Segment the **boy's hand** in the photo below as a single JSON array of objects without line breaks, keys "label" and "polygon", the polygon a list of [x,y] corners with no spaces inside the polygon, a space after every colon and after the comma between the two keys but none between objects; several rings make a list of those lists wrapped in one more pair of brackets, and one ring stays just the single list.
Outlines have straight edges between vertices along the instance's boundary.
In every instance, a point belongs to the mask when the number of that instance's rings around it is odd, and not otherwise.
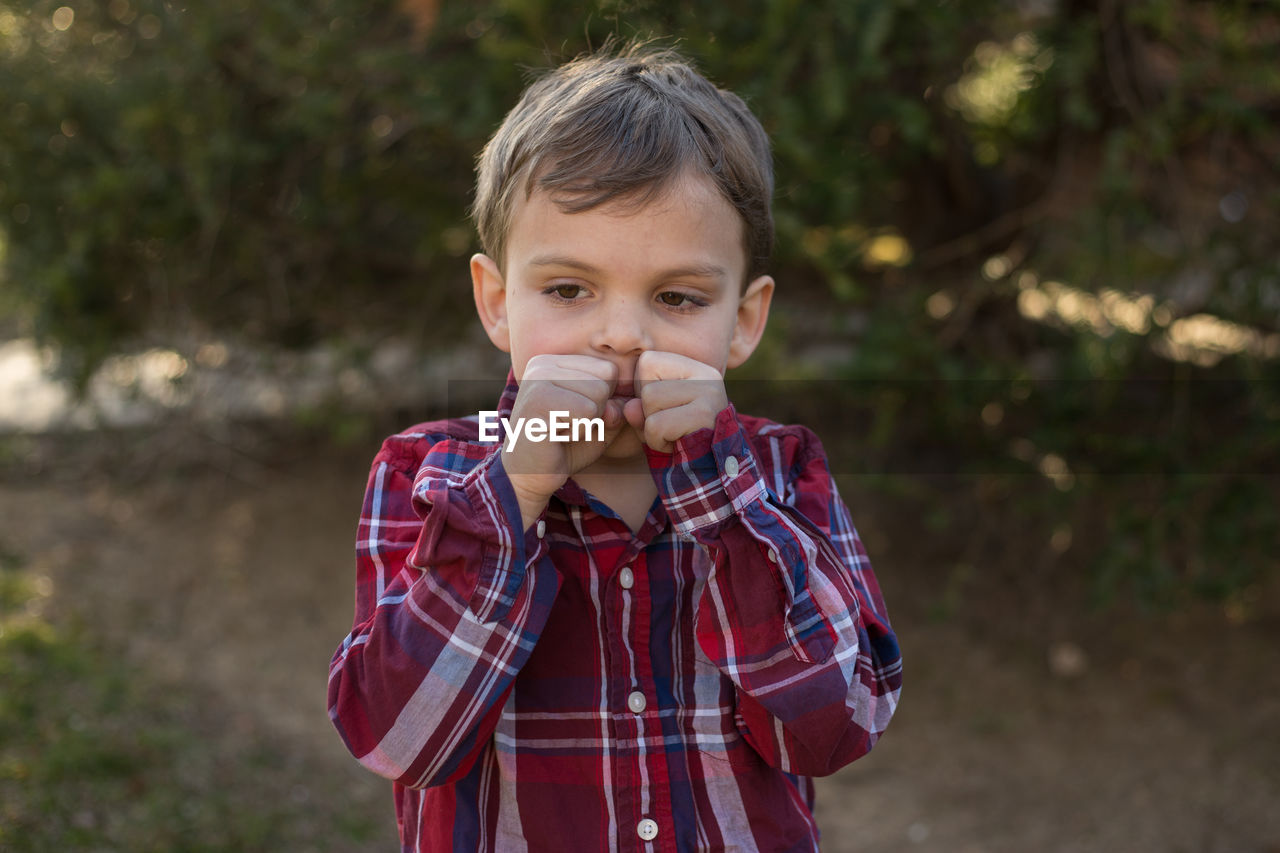
[{"label": "boy's hand", "polygon": [[669,452],[675,441],[701,428],[713,428],[718,414],[728,403],[723,378],[716,368],[683,355],[648,350],[640,355],[636,365],[635,388],[638,399],[627,401],[624,412],[627,422],[642,432],[645,444],[661,452]]},{"label": "boy's hand", "polygon": [[512,424],[523,418],[537,418],[548,422],[552,411],[567,411],[569,419],[602,417],[605,425],[604,441],[569,442],[516,440],[509,451],[504,444],[502,461],[519,501],[525,529],[541,513],[551,495],[570,477],[596,460],[626,423],[619,401],[610,399],[618,378],[618,367],[610,361],[584,355],[544,354],[532,357],[525,367],[511,416]]}]

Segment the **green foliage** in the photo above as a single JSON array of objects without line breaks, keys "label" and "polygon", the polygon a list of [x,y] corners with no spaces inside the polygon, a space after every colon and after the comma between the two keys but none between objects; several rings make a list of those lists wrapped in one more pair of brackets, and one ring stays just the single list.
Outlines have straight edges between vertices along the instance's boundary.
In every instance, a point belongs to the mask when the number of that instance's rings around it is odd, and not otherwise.
[{"label": "green foliage", "polygon": [[[248,337],[302,344],[341,329],[353,313],[407,321],[410,330],[460,304],[446,278],[433,292],[422,293],[422,279],[447,256],[460,273],[469,240],[456,236],[464,224],[469,160],[489,124],[446,78],[423,75],[424,59],[406,51],[405,25],[389,3],[250,3],[177,5],[119,0],[111,4],[43,2],[4,11],[6,58],[0,66],[0,113],[10,117],[0,139],[5,175],[0,207],[8,213],[9,281],[29,295],[41,331],[61,343],[82,375],[102,357],[154,324],[239,331]],[[54,22],[59,8],[74,10],[71,24],[61,31]],[[415,311],[402,310],[411,293]]]},{"label": "green foliage", "polygon": [[[1275,265],[1258,281],[1262,241],[1218,216],[1215,203],[1238,175],[1200,173],[1214,152],[1242,157],[1274,150],[1275,130],[1265,113],[1280,87],[1257,26],[1278,14],[1267,4],[1197,4],[1168,0],[1117,5],[1107,16],[1074,5],[1035,15],[1000,0],[943,3],[753,0],[744,5],[603,0],[585,12],[535,0],[458,4],[236,2],[214,6],[142,0],[0,3],[0,165],[0,226],[8,236],[7,280],[23,292],[39,326],[86,369],[130,338],[155,327],[238,332],[247,337],[300,344],[362,326],[424,332],[430,319],[465,313],[465,256],[474,244],[465,216],[474,155],[519,91],[523,68],[547,67],[609,38],[674,36],[716,81],[744,95],[774,136],[778,170],[779,272],[790,287],[877,307],[892,290],[928,288],[942,274],[967,289],[992,287],[969,280],[986,256],[1022,241],[1022,264],[1084,285],[1158,289],[1159,276],[1214,249],[1213,275],[1240,274],[1238,311],[1255,316],[1275,298]],[[1267,190],[1245,186],[1251,219],[1268,209]],[[930,333],[918,299],[910,320],[918,332]],[[405,9],[434,9],[416,28]]]},{"label": "green foliage", "polygon": [[[0,0],[0,215],[8,309],[16,303],[38,332],[62,345],[68,372],[83,379],[98,360],[144,334],[221,334],[291,344],[390,329],[435,345],[470,312],[465,267],[475,242],[465,216],[474,156],[518,94],[528,69],[545,68],[614,37],[672,39],[714,80],[746,97],[774,139],[778,186],[775,205],[781,301],[833,303],[831,337],[856,336],[848,376],[936,381],[935,407],[909,418],[889,398],[874,422],[878,445],[976,416],[961,380],[1105,379],[1165,374],[1152,349],[1204,368],[1222,356],[1177,343],[1178,320],[1205,313],[1232,321],[1237,345],[1222,366],[1234,377],[1274,374],[1280,271],[1269,236],[1280,229],[1277,38],[1280,2],[1161,0],[1086,3],[886,0],[599,1],[577,8],[542,0],[489,0],[473,4],[342,0],[185,4],[179,0]],[[1029,416],[1036,446],[1070,438],[1070,418],[1097,405],[1086,382]],[[1101,427],[1096,440],[1132,449],[1137,472],[1163,470],[1169,460],[1149,444]],[[1196,575],[1188,537],[1117,535],[1125,541],[1184,543],[1159,558],[1182,580]],[[1011,465],[1008,440],[958,442],[987,465]],[[1070,464],[1083,450],[1067,442],[1054,451]],[[1105,426],[1123,425],[1127,410],[1117,404]],[[1243,528],[1246,538],[1270,535],[1266,524]],[[1147,547],[1124,573],[1156,553]]]}]

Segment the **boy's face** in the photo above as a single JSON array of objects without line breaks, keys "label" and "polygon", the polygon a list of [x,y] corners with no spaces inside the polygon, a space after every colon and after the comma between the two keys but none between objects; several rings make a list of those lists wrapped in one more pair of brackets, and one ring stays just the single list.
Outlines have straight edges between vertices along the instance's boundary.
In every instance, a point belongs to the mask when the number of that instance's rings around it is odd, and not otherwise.
[{"label": "boy's face", "polygon": [[[565,213],[541,191],[516,202],[507,242],[505,276],[492,259],[479,254],[471,260],[477,310],[494,345],[511,354],[514,376],[520,380],[530,359],[541,354],[587,355],[614,363],[619,371],[615,397],[633,397],[637,358],[646,351],[676,353],[713,367],[719,374],[746,361],[764,332],[774,281],[765,275],[742,287],[746,263],[740,216],[704,177],[683,177],[645,205],[609,204],[576,213]],[[640,452],[638,437],[627,428],[605,455],[626,456]]]}]

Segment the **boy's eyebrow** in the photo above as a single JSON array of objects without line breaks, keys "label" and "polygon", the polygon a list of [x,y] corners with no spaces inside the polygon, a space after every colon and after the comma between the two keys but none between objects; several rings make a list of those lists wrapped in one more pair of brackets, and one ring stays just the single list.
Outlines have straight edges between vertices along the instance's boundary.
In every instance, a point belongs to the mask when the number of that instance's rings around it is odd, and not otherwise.
[{"label": "boy's eyebrow", "polygon": [[588,263],[569,256],[555,255],[538,255],[529,261],[529,266],[540,267],[550,266],[555,267],[565,267],[580,270],[587,273],[594,274],[599,273],[599,269]]},{"label": "boy's eyebrow", "polygon": [[[654,277],[659,279],[680,278],[727,278],[729,274],[727,270],[719,265],[708,263],[696,263],[669,268],[661,271]],[[529,265],[535,267],[561,267],[579,270],[590,275],[599,275],[602,270],[589,263],[569,256],[557,255],[539,255],[529,260]]]}]

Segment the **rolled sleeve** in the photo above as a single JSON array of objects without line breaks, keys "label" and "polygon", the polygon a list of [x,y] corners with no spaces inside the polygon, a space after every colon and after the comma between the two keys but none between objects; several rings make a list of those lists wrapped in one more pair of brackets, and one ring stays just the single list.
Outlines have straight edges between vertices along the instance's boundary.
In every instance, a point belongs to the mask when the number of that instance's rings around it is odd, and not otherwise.
[{"label": "rolled sleeve", "polygon": [[[458,563],[474,573],[468,598],[470,611],[483,623],[503,619],[517,600],[528,571],[545,553],[544,541],[537,535],[538,523],[523,531],[520,510],[513,487],[501,461],[501,453],[494,452],[459,479],[440,463],[447,461],[450,447],[437,448],[425,458],[412,487],[414,509],[425,522],[415,545],[408,556],[407,565],[425,571],[429,560],[442,564],[453,562],[452,557],[464,557]],[[455,548],[466,552],[454,555]]]},{"label": "rolled sleeve", "polygon": [[729,601],[762,596],[780,601],[786,645],[794,656],[803,661],[827,660],[834,647],[834,631],[809,592],[809,568],[815,562],[815,544],[773,504],[748,437],[731,404],[718,413],[714,429],[699,430],[678,440],[669,454],[646,448],[649,464],[666,511],[676,531],[714,549],[724,557],[717,571],[730,571],[736,580],[721,578],[720,582],[736,586],[739,594],[728,597]]}]

